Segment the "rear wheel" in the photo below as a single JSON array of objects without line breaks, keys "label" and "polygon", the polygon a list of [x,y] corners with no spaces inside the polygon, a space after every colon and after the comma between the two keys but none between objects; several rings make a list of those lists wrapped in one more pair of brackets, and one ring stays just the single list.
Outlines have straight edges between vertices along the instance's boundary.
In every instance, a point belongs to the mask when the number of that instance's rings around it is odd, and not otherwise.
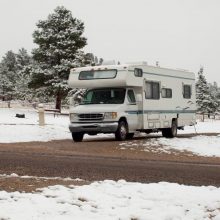
[{"label": "rear wheel", "polygon": [[168,138],[172,138],[177,136],[177,122],[176,120],[172,120],[171,128],[166,128],[162,129],[162,134],[163,136]]},{"label": "rear wheel", "polygon": [[81,142],[83,139],[84,133],[80,132],[78,132],[74,133],[76,132],[72,132],[72,137],[74,142]]},{"label": "rear wheel", "polygon": [[127,133],[126,138],[127,139],[132,139],[134,137],[134,133]]},{"label": "rear wheel", "polygon": [[118,127],[116,133],[115,131],[115,136],[116,140],[122,141],[126,140],[127,134],[128,134],[128,130],[126,122],[122,121],[119,121]]}]

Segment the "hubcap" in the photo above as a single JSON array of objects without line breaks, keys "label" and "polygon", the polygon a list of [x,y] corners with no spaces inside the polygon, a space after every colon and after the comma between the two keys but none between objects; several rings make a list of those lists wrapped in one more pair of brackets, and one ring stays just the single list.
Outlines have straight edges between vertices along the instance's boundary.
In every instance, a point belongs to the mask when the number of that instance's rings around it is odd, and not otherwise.
[{"label": "hubcap", "polygon": [[121,126],[120,132],[122,137],[124,137],[122,138],[126,137],[126,132],[127,134],[126,127],[125,126]]}]

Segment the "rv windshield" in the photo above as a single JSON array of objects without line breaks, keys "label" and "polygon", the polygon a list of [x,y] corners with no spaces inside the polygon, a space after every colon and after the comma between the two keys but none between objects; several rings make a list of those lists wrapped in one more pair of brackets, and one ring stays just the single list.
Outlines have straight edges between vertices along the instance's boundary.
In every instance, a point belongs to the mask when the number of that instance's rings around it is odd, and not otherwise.
[{"label": "rv windshield", "polygon": [[124,103],[125,95],[125,89],[117,88],[104,88],[102,89],[94,89],[87,91],[87,92],[84,97],[81,104],[85,105],[86,104],[120,104]]}]

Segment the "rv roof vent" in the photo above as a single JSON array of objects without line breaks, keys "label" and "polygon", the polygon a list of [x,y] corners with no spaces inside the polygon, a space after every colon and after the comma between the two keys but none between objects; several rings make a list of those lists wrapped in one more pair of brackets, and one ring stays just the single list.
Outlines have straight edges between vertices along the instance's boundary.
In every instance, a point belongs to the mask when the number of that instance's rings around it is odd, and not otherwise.
[{"label": "rv roof vent", "polygon": [[141,61],[137,62],[126,62],[126,64],[133,65],[147,65],[147,61]]},{"label": "rv roof vent", "polygon": [[116,61],[114,60],[104,60],[102,64],[103,65],[116,65]]}]

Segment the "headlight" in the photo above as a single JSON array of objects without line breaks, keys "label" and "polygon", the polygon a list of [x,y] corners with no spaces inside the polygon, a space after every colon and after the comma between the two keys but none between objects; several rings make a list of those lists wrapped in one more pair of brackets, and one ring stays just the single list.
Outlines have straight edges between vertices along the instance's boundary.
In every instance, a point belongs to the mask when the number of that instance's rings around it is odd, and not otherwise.
[{"label": "headlight", "polygon": [[78,118],[78,114],[74,113],[70,113],[70,121],[73,121],[77,119]]},{"label": "headlight", "polygon": [[105,119],[116,119],[117,117],[117,112],[106,112],[105,115]]}]

